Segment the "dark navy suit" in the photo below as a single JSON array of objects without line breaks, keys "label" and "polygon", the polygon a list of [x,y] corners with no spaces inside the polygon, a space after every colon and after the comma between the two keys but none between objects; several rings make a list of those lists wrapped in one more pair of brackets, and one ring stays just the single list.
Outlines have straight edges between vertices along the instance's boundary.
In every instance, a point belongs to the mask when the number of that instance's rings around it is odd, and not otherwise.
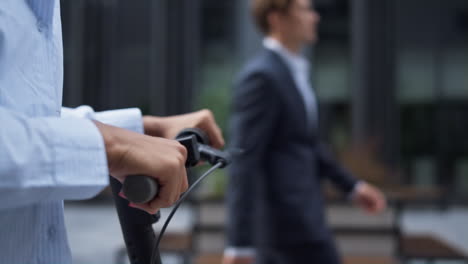
[{"label": "dark navy suit", "polygon": [[322,178],[328,178],[345,193],[351,192],[357,181],[345,170],[338,165],[324,146],[320,144],[315,126],[309,126],[303,101],[289,69],[281,57],[274,51],[265,49],[252,59],[240,74],[234,86],[230,130],[231,146],[243,149],[243,154],[236,158],[229,171],[229,185],[227,193],[228,219],[227,228],[228,246],[241,247],[256,246],[259,264],[313,263],[326,264],[335,264],[339,262],[331,234],[324,217],[324,200],[321,188]]}]

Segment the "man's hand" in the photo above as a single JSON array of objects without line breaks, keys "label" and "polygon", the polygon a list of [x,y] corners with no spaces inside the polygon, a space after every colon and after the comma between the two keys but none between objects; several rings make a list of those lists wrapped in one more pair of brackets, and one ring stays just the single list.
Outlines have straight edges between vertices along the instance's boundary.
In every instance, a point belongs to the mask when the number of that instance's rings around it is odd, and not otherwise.
[{"label": "man's hand", "polygon": [[353,201],[360,207],[368,213],[372,214],[376,214],[382,212],[386,207],[386,200],[383,194],[380,190],[373,186],[365,182],[361,182],[356,188],[357,188],[353,196]]},{"label": "man's hand", "polygon": [[222,264],[253,264],[255,260],[255,258],[253,257],[238,257],[224,256],[222,262]]},{"label": "man's hand", "polygon": [[217,125],[211,111],[207,110],[202,110],[196,112],[180,115],[166,117],[144,116],[143,119],[145,134],[157,137],[162,137],[170,139],[174,139],[180,131],[186,128],[198,128],[207,133],[213,147],[220,148],[224,145],[224,140],[220,129]]},{"label": "man's hand", "polygon": [[105,145],[109,171],[112,176],[122,183],[128,175],[144,175],[155,178],[158,182],[160,186],[160,193],[154,200],[144,204],[130,204],[130,206],[144,210],[151,214],[155,214],[161,207],[169,207],[178,200],[180,195],[187,190],[188,186],[185,164],[187,153],[186,149],[177,141],[143,135],[123,129],[107,125],[94,121],[96,125],[103,137]]}]

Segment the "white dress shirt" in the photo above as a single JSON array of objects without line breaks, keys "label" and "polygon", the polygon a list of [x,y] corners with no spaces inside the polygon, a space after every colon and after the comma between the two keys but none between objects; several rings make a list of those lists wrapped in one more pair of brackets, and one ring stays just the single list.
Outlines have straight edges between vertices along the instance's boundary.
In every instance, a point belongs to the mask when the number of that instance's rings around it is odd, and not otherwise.
[{"label": "white dress shirt", "polygon": [[316,96],[311,86],[309,79],[309,72],[310,68],[309,63],[306,58],[305,58],[299,54],[295,54],[286,49],[280,42],[273,38],[268,37],[263,40],[264,47],[277,53],[285,63],[291,73],[296,86],[303,100],[308,124],[310,129],[318,129],[318,108]]},{"label": "white dress shirt", "polygon": [[63,214],[63,199],[85,199],[94,196],[108,184],[108,170],[103,140],[96,126],[87,117],[141,132],[143,132],[141,114],[138,109],[131,109],[114,112],[94,113],[90,107],[81,107],[77,109],[61,109],[63,73],[62,40],[59,0],[0,0],[0,214],[0,264],[71,264],[71,254],[68,246]]}]

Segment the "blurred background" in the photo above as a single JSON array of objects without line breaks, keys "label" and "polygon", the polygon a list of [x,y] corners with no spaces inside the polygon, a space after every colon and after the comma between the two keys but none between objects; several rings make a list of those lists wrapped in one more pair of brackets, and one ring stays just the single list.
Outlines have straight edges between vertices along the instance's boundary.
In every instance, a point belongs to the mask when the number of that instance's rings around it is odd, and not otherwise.
[{"label": "blurred background", "polygon": [[[315,5],[322,18],[319,31],[320,42],[307,52],[312,64],[313,85],[319,97],[322,136],[331,144],[337,155],[355,175],[384,189],[390,202],[389,210],[381,216],[371,217],[362,214],[328,187],[328,216],[346,263],[467,263],[468,255],[468,114],[468,0],[315,0]],[[203,108],[210,108],[225,131],[229,113],[230,90],[233,79],[243,63],[261,47],[261,38],[250,21],[249,0],[222,1],[216,0],[91,0],[69,1],[61,0],[64,37],[65,67],[64,105],[72,107],[87,103],[97,110],[131,107],[139,107],[144,114],[163,115],[182,113]],[[219,263],[223,248],[225,219],[223,203],[226,175],[221,170],[208,179],[179,211],[170,226],[163,245],[164,263]],[[112,263],[126,263],[124,244],[112,199],[107,190],[91,201],[66,203],[66,217],[75,264]],[[161,221],[154,228],[161,228]]]}]

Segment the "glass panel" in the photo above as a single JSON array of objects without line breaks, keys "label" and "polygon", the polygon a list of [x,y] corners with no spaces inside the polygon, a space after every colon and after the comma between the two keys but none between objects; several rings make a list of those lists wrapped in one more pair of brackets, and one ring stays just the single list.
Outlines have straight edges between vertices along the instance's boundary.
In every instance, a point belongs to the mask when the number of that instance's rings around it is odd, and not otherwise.
[{"label": "glass panel", "polygon": [[[236,63],[233,41],[235,38],[235,34],[233,24],[236,7],[236,1],[203,0],[201,14],[202,25],[201,34],[201,53],[199,86],[200,88],[196,102],[196,109],[207,108],[212,111],[228,142],[228,138],[226,132],[229,115],[230,94],[232,83],[234,77],[240,69]],[[205,197],[221,197],[224,192],[227,178],[224,170],[217,170],[213,176],[207,178],[201,186],[199,194]],[[198,168],[198,175],[207,170],[206,165]]]},{"label": "glass panel", "polygon": [[314,67],[315,71],[314,78],[314,87],[316,90],[318,98],[323,102],[321,103],[349,101],[350,66],[349,55],[349,46],[344,43],[328,41],[322,41],[318,46],[315,53]]},{"label": "glass panel", "polygon": [[451,99],[468,99],[468,45],[463,46],[454,46],[448,47],[445,51],[443,68],[442,69],[443,81],[442,85],[444,98]]},{"label": "glass panel", "polygon": [[435,87],[434,83],[435,69],[435,62],[432,49],[425,48],[423,49],[414,47],[412,48],[403,48],[397,52],[397,70],[396,74],[397,76],[398,98],[401,103],[425,103],[434,101],[435,95]]},{"label": "glass panel", "polygon": [[313,87],[316,92],[320,105],[320,119],[321,134],[326,141],[333,146],[336,151],[340,152],[346,150],[350,144],[351,127],[350,94],[350,37],[349,30],[350,8],[349,1],[337,0],[332,1],[315,1],[316,10],[321,15],[321,21],[319,25],[319,39],[317,43],[313,48],[312,72]]},{"label": "glass panel", "polygon": [[468,198],[468,157],[466,157],[457,162],[456,169],[456,178],[455,185],[457,189],[457,192],[461,197]]},{"label": "glass panel", "polygon": [[430,157],[419,157],[421,158],[416,158],[412,160],[412,169],[410,172],[413,177],[413,184],[420,186],[431,186],[436,184],[436,179],[435,166],[434,158]]},{"label": "glass panel", "polygon": [[[464,181],[463,175],[467,168],[461,160],[467,153],[465,145],[466,139],[465,132],[468,100],[468,2],[456,0],[446,2],[435,0],[397,0],[396,35],[396,91],[400,106],[402,165],[409,170],[404,173],[410,176],[409,182],[424,186],[441,182],[445,182],[451,186],[463,187]],[[436,170],[440,172],[445,171],[448,175],[438,175],[435,168],[445,166]]]}]

